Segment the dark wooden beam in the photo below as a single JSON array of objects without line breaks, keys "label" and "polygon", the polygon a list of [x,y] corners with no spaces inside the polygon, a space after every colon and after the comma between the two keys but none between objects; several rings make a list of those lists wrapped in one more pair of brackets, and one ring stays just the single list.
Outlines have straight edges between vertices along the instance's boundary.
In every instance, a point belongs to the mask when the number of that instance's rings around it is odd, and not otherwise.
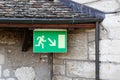
[{"label": "dark wooden beam", "polygon": [[96,24],[95,26],[95,23],[79,24],[12,24],[8,23],[10,24],[0,23],[0,28],[7,28],[5,27],[10,28],[59,28],[57,29],[62,28],[95,28]]},{"label": "dark wooden beam", "polygon": [[22,47],[22,51],[24,51],[24,52],[28,50],[29,45],[29,41],[31,37],[30,36],[30,32],[27,28],[25,29],[24,30],[24,35]]}]

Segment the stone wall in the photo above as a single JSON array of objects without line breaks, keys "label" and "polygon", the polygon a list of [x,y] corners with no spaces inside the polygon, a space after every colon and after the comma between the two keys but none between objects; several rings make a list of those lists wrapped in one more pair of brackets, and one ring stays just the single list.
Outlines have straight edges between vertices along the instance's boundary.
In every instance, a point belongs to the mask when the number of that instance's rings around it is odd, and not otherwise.
[{"label": "stone wall", "polygon": [[[119,31],[120,27],[119,29],[120,25],[120,13],[116,13],[114,14],[106,14],[106,17],[104,21],[102,22],[101,27],[102,27],[101,32],[100,48],[100,55],[101,53],[100,59],[102,63],[101,64],[101,77],[102,79],[113,80],[119,80],[120,78],[120,73],[119,75],[120,69],[120,59],[119,61],[120,55],[120,36],[119,38],[120,34],[119,36],[120,29]],[[107,75],[106,73],[107,71]]]},{"label": "stone wall", "polygon": [[[49,63],[49,59],[48,54],[33,54],[32,51],[32,47],[30,48],[28,52],[21,52],[22,41],[23,37],[23,31],[15,30],[6,30],[0,29],[0,80],[50,80],[51,78],[51,73],[50,75],[51,66]],[[93,29],[77,29],[79,30],[68,31],[68,53],[64,54],[54,54],[53,59],[53,80],[95,80],[95,30]],[[120,34],[119,36],[120,28],[120,0],[73,0],[75,1],[86,5],[100,10],[105,12],[106,13],[106,17],[102,23],[100,25],[100,62],[101,60],[100,69],[100,76],[101,80],[119,80],[120,78],[120,47],[119,49],[120,43]],[[6,0],[1,0],[4,1],[8,1]],[[16,1],[20,1],[18,0],[13,0]],[[36,1],[34,0],[29,0],[32,1]],[[22,1],[26,1],[28,0],[24,0]]]},{"label": "stone wall", "polygon": [[[94,43],[95,35],[94,37],[95,33],[94,30],[80,30],[76,31],[70,32],[68,34],[68,53],[66,54],[55,54],[54,57],[54,67],[53,65],[54,73],[54,80],[94,80],[95,78],[95,62],[94,64],[95,58],[95,41]],[[73,0],[75,1],[86,5],[97,9],[102,11],[105,12],[105,18],[101,24],[100,25],[100,62],[101,60],[100,67],[100,79],[103,80],[120,80],[120,40],[120,0]]]},{"label": "stone wall", "polygon": [[21,29],[0,29],[0,80],[51,80],[51,76],[50,71],[51,73],[51,67],[49,61],[48,54],[34,54],[32,50],[32,45],[30,48],[27,52],[23,52],[21,51],[23,39],[23,30]]},{"label": "stone wall", "polygon": [[68,53],[64,54],[54,54],[54,62],[53,60],[54,65],[53,67],[54,79],[52,80],[94,80],[95,76],[95,67],[94,58],[95,58],[94,54],[95,54],[94,52],[95,48],[94,43],[95,45],[95,30],[93,29],[88,30],[84,29],[77,29],[79,30],[69,31],[68,34]]}]

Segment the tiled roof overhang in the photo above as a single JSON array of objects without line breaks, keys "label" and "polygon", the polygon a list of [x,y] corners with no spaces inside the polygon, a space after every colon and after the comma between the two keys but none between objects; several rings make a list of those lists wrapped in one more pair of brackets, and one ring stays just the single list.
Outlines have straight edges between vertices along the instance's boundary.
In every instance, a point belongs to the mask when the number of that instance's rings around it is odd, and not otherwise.
[{"label": "tiled roof overhang", "polygon": [[98,22],[102,21],[104,18],[104,13],[95,9],[87,7],[87,6],[80,4],[74,2],[70,0],[60,0],[60,2],[48,2],[44,1],[28,2],[20,2],[6,1],[8,2],[2,1],[0,3],[0,26],[9,26],[5,24],[11,24],[11,26],[16,26],[16,24],[21,24],[28,25],[28,24],[34,27],[34,26],[39,27],[40,25],[37,24],[41,24],[41,26],[52,26],[53,24],[56,25],[61,25],[65,24],[64,27],[70,24],[70,25],[77,24],[75,25],[82,24]]}]

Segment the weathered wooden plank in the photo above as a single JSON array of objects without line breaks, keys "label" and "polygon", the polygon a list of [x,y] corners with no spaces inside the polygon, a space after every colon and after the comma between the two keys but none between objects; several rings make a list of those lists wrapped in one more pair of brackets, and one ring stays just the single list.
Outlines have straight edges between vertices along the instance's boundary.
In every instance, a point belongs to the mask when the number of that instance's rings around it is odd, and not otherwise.
[{"label": "weathered wooden plank", "polygon": [[0,28],[95,28],[96,25],[94,23],[80,24],[2,24],[4,23],[0,24]]}]

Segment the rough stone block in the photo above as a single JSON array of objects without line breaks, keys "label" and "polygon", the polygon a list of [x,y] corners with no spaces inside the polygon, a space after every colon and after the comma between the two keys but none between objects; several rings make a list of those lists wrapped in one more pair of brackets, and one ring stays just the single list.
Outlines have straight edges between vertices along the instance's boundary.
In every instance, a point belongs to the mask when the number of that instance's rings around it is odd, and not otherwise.
[{"label": "rough stone block", "polygon": [[2,66],[0,64],[0,79],[2,75]]},{"label": "rough stone block", "polygon": [[5,69],[3,72],[3,76],[6,77],[10,77],[10,70],[9,69]]},{"label": "rough stone block", "polygon": [[106,63],[102,63],[100,67],[100,78],[104,80],[120,80],[120,73],[119,75],[120,71],[120,65],[118,64]]},{"label": "rough stone block", "polygon": [[74,77],[80,77],[91,78],[95,78],[95,64],[91,62],[87,62],[73,61],[69,61],[65,64],[68,64],[66,66],[67,76]]},{"label": "rough stone block", "polygon": [[31,67],[23,67],[16,69],[15,74],[15,76],[16,76],[18,80],[34,80],[35,78],[35,72],[33,68]]},{"label": "rough stone block", "polygon": [[92,29],[92,30],[88,32],[88,41],[91,42],[95,41],[95,29]]},{"label": "rough stone block", "polygon": [[88,32],[88,50],[89,56],[89,60],[95,60],[95,29],[92,29],[86,32]]},{"label": "rough stone block", "polygon": [[119,3],[115,0],[101,0],[99,1],[87,4],[86,5],[100,10],[106,12],[112,12],[117,11],[118,8],[119,10]]},{"label": "rough stone block", "polygon": [[120,40],[101,40],[100,43],[100,53],[101,55],[104,54],[102,55],[107,54],[112,54],[117,55],[115,54],[119,55],[120,53]]},{"label": "rough stone block", "polygon": [[120,2],[120,0],[116,0],[118,1],[119,4]]},{"label": "rough stone block", "polygon": [[[120,15],[114,14],[106,14],[105,18],[102,23],[103,27],[107,29],[113,28],[120,27]],[[111,23],[112,23],[112,24],[111,25]]]},{"label": "rough stone block", "polygon": [[106,55],[102,54],[100,57],[100,61],[109,62],[111,62],[120,63],[120,55],[108,54],[104,54]]},{"label": "rough stone block", "polygon": [[6,79],[0,78],[0,80],[4,80]]},{"label": "rough stone block", "polygon": [[109,29],[108,35],[110,39],[120,39],[120,27],[116,28],[113,28]]},{"label": "rough stone block", "polygon": [[88,48],[89,56],[89,60],[95,60],[95,42],[90,42],[89,44],[88,42],[89,50]]},{"label": "rough stone block", "polygon": [[53,64],[56,64],[61,65],[65,64],[65,61],[64,60],[54,59],[53,60]]},{"label": "rough stone block", "polygon": [[79,31],[80,32],[71,34],[69,32],[68,37],[68,52],[65,54],[55,54],[55,58],[64,59],[70,59],[83,60],[87,60],[87,56],[88,58],[87,53],[87,33]]},{"label": "rough stone block", "polygon": [[15,78],[8,78],[5,80],[15,80]]},{"label": "rough stone block", "polygon": [[[2,30],[4,31],[0,31],[0,43],[3,44],[7,44],[11,45],[19,43],[18,42],[21,38],[21,33],[16,32],[18,31],[11,32],[13,31],[8,31]],[[3,33],[4,33],[4,34],[3,35]]]},{"label": "rough stone block", "polygon": [[72,78],[69,78],[65,76],[54,76],[53,80],[72,80]]},{"label": "rough stone block", "polygon": [[102,39],[108,39],[109,37],[108,33],[109,35],[109,31],[107,30],[102,26],[100,26],[100,39],[104,40]]},{"label": "rough stone block", "polygon": [[59,75],[65,75],[65,65],[54,65],[53,68],[53,73]]},{"label": "rough stone block", "polygon": [[4,45],[0,45],[0,64],[4,64],[5,62],[5,51],[6,53],[5,46]]},{"label": "rough stone block", "polygon": [[79,3],[87,3],[95,1],[98,1],[96,0],[72,0]]},{"label": "rough stone block", "polygon": [[[5,56],[2,54],[0,54],[0,60],[0,64],[4,64],[5,62]],[[3,51],[0,51],[0,53],[2,52],[3,54]]]},{"label": "rough stone block", "polygon": [[92,79],[88,78],[90,79],[84,78],[73,78],[73,80],[94,80],[96,79]]},{"label": "rough stone block", "polygon": [[59,0],[54,0],[54,2],[59,2]]},{"label": "rough stone block", "polygon": [[89,55],[89,60],[95,60],[95,53],[94,55],[92,54]]},{"label": "rough stone block", "polygon": [[[120,33],[119,35],[120,31],[119,28],[120,30],[120,15],[114,15],[116,14],[112,15],[106,15],[106,17],[102,23],[102,24],[105,29],[107,33],[106,36],[107,34],[108,38],[113,39],[120,39]],[[112,24],[111,25],[111,23],[112,23]]]}]

